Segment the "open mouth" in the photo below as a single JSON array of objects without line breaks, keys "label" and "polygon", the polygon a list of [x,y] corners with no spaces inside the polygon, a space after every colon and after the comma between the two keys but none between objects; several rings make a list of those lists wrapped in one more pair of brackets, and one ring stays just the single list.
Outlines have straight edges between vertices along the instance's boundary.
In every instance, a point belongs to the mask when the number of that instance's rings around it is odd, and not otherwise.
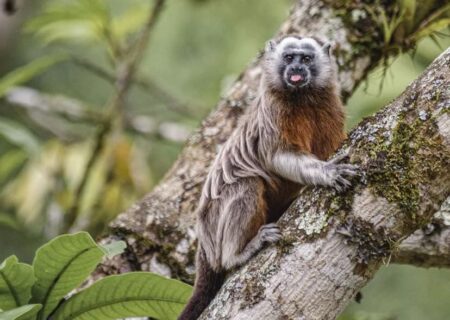
[{"label": "open mouth", "polygon": [[287,77],[287,81],[289,85],[296,87],[299,87],[305,85],[306,81],[306,77],[298,73],[293,73]]},{"label": "open mouth", "polygon": [[301,75],[297,74],[292,74],[294,75],[291,75],[289,79],[291,81],[289,82],[295,83],[299,83],[303,81],[304,79]]}]

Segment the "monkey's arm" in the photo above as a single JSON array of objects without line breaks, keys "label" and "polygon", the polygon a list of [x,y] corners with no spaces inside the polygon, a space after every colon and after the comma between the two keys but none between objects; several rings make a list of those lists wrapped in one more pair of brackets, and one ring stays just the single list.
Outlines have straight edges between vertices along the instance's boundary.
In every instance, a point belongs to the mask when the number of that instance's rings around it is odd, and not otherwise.
[{"label": "monkey's arm", "polygon": [[340,191],[351,185],[350,182],[344,177],[357,175],[357,167],[349,164],[339,164],[343,157],[339,157],[327,162],[319,160],[312,155],[304,154],[298,154],[290,152],[277,152],[272,159],[272,170],[280,176],[286,179],[305,185],[318,185],[331,186]]}]

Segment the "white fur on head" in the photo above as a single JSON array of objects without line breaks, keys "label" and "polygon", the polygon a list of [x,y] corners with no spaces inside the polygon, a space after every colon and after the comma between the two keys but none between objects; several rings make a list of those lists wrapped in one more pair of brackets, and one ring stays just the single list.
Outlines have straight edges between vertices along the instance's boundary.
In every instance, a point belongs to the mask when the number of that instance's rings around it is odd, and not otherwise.
[{"label": "white fur on head", "polygon": [[298,48],[299,52],[305,44],[312,46],[314,48],[315,54],[314,64],[318,65],[318,75],[312,79],[312,84],[316,87],[323,87],[330,83],[330,80],[333,81],[335,76],[329,52],[331,45],[328,43],[322,46],[314,39],[306,37],[304,38],[290,36],[285,38],[284,38],[276,45],[273,41],[269,41],[266,46],[266,61],[265,65],[266,77],[270,84],[275,86],[279,85],[281,80],[278,73],[278,66],[283,60],[283,54],[288,46]]}]

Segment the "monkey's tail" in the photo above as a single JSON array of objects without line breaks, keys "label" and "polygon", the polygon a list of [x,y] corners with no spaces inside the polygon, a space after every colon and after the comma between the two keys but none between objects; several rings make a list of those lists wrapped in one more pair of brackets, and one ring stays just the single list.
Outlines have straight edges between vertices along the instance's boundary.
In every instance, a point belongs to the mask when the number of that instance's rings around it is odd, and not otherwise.
[{"label": "monkey's tail", "polygon": [[185,308],[177,320],[196,320],[207,307],[220,289],[225,280],[226,271],[219,271],[217,272],[213,270],[206,260],[206,257],[203,249],[200,245],[197,260],[197,276],[193,294]]}]

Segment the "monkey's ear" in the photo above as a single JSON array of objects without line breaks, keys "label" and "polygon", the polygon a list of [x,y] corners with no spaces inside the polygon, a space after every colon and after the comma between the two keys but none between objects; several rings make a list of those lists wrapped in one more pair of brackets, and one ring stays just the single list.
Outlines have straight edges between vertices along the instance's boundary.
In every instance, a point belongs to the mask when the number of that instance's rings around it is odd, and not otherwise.
[{"label": "monkey's ear", "polygon": [[322,47],[323,52],[326,54],[328,55],[326,56],[330,56],[330,53],[332,44],[330,42],[326,42],[328,43],[325,43]]},{"label": "monkey's ear", "polygon": [[265,51],[265,52],[269,52],[274,51],[276,46],[276,42],[272,40],[270,40],[266,42]]}]

